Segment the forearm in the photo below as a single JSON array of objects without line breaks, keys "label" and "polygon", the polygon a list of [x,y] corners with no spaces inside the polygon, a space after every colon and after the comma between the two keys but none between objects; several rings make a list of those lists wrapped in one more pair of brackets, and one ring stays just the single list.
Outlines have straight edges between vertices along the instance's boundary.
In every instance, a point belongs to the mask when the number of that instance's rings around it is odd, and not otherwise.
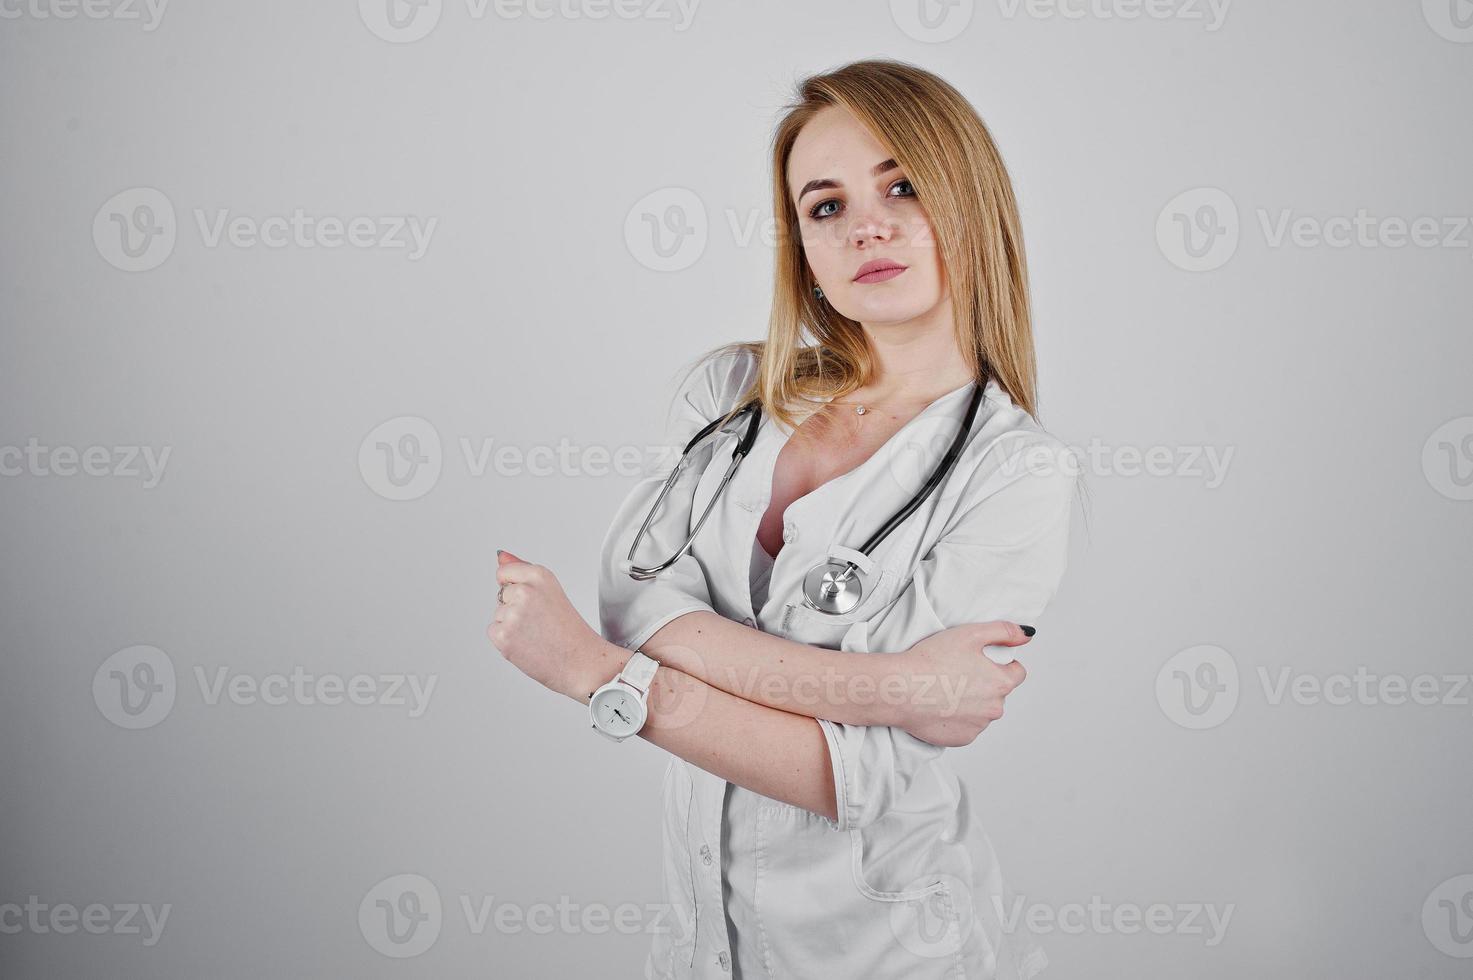
[{"label": "forearm", "polygon": [[[762,795],[837,820],[837,808],[829,749],[823,733],[816,720],[753,702],[715,687],[668,664],[656,670],[647,702],[648,716],[639,736],[714,775]],[[575,699],[586,706],[595,688],[616,676],[632,652],[605,642],[591,660]]]},{"label": "forearm", "polygon": [[898,654],[843,652],[812,646],[753,629],[714,613],[701,611],[679,616],[656,632],[640,649],[651,658],[738,698],[789,713],[857,725],[898,725],[907,718],[903,707],[914,702],[920,681]]}]

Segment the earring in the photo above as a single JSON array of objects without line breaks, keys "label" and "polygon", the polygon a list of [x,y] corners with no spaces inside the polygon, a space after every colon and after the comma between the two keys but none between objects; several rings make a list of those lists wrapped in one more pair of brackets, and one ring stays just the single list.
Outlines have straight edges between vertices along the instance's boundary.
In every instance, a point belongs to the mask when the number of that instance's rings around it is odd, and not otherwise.
[{"label": "earring", "polygon": [[816,300],[822,302],[825,298],[821,287],[815,285],[813,288],[813,292]]}]

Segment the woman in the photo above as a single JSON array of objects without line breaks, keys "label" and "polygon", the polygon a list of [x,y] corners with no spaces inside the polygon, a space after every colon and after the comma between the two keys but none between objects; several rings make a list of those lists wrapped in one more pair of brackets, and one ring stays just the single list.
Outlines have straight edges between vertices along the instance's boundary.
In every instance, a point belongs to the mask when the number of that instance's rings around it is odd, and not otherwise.
[{"label": "woman", "polygon": [[[716,503],[690,548],[657,578],[636,581],[624,559],[664,482],[664,473],[640,482],[616,515],[603,546],[599,592],[602,637],[581,620],[548,569],[501,553],[494,645],[528,675],[582,703],[636,661],[653,660],[647,717],[637,734],[673,754],[664,779],[664,882],[674,927],[654,936],[647,977],[993,978],[1031,975],[1044,959],[1012,931],[1011,901],[966,789],[949,766],[942,747],[966,744],[1002,713],[1003,699],[1025,676],[1018,662],[993,663],[982,647],[1022,645],[1064,573],[1073,481],[1069,455],[1033,418],[1035,374],[1022,239],[1009,177],[985,126],[961,94],[933,74],[899,62],[870,59],[806,79],[777,129],[773,153],[774,208],[779,220],[775,293],[767,341],[720,347],[679,388],[667,443],[677,449],[714,418],[728,422],[694,450],[640,544],[634,564],[652,566],[679,552],[707,503]],[[832,557],[857,565],[864,590],[854,607],[833,615],[802,601],[808,571]],[[858,549],[924,486],[961,429],[980,387],[971,427],[945,477],[867,555]],[[716,496],[749,416],[736,413],[754,400],[762,409],[751,450]]]}]

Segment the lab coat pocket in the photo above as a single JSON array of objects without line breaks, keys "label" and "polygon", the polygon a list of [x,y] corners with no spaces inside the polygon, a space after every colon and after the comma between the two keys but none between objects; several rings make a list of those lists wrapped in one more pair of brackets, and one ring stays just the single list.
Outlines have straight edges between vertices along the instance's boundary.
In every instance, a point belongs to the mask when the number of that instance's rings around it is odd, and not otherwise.
[{"label": "lab coat pocket", "polygon": [[892,600],[895,589],[895,575],[890,569],[881,568],[870,576],[863,596],[854,609],[842,614],[829,614],[807,607],[800,596],[797,601],[788,604],[784,630],[785,637],[794,641],[835,650],[867,650],[864,644],[865,624],[880,613]]},{"label": "lab coat pocket", "polygon": [[877,902],[911,902],[931,895],[944,887],[943,875],[921,869],[933,867],[915,846],[918,837],[915,833],[901,840],[891,840],[892,830],[888,830],[883,839],[877,839],[870,829],[891,820],[886,816],[874,824],[848,831],[850,839],[850,873],[860,894]]},{"label": "lab coat pocket", "polygon": [[929,821],[918,820],[918,814],[896,814],[914,825],[904,830],[889,816],[868,827],[851,829],[852,871],[855,887],[864,898],[883,905],[889,941],[878,955],[886,961],[885,969],[909,977],[964,977],[963,964],[969,943],[976,945],[968,862],[964,850],[933,837],[926,828]]}]

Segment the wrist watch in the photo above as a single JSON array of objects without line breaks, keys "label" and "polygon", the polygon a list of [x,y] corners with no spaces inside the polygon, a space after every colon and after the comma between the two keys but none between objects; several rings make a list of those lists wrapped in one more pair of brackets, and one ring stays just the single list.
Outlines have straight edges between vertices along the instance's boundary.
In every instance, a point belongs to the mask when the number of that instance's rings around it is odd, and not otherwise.
[{"label": "wrist watch", "polygon": [[653,677],[660,663],[640,652],[635,652],[615,678],[594,691],[589,703],[592,727],[613,741],[622,741],[641,730],[647,718],[646,702]]}]

